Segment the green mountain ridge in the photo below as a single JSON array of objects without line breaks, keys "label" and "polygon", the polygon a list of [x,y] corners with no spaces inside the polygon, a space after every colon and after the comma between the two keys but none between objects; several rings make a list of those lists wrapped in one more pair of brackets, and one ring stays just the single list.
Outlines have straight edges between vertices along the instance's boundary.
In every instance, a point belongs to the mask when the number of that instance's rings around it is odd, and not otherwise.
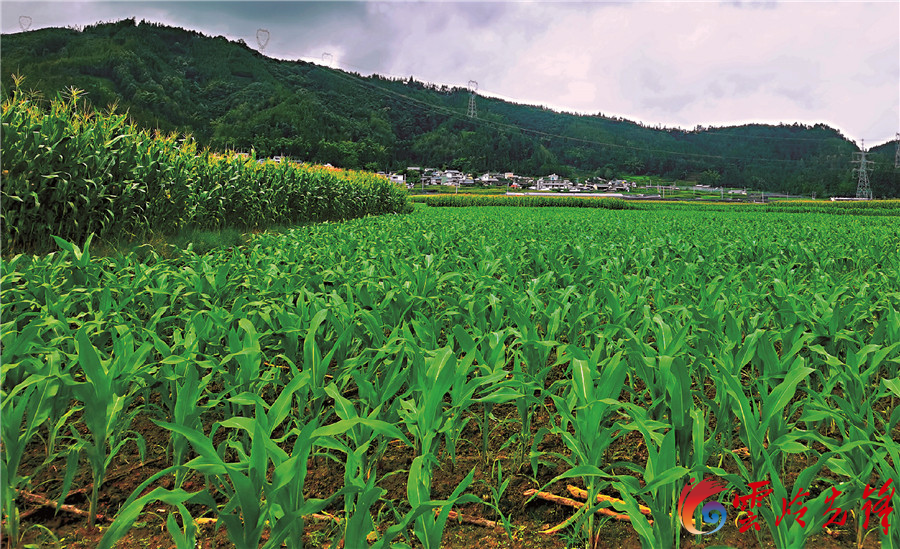
[{"label": "green mountain ridge", "polygon": [[[469,172],[508,171],[529,175],[559,174],[568,177],[643,175],[682,178],[709,171],[717,172],[724,185],[795,194],[854,195],[856,182],[850,162],[858,147],[828,125],[749,125],[689,130],[645,126],[628,120],[600,115],[579,115],[478,96],[476,119],[467,118],[468,90],[376,76],[367,77],[300,61],[269,59],[242,42],[132,19],[74,30],[53,28],[1,36],[0,73],[3,95],[14,89],[12,75],[25,76],[23,87],[49,98],[71,86],[86,90],[88,100],[99,109],[115,103],[140,126],[190,134],[202,145],[215,149],[255,149],[260,156],[287,155],[304,160],[355,169],[396,170],[411,166],[453,168]],[[870,180],[876,196],[900,197],[900,170],[893,169],[894,142],[870,150],[875,165]]]}]

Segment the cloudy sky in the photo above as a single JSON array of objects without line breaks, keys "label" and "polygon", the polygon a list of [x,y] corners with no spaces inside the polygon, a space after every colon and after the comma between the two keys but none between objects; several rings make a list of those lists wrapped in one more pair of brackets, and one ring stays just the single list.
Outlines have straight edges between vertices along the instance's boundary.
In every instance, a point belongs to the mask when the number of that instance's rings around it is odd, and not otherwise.
[{"label": "cloudy sky", "polygon": [[554,1],[450,2],[413,1],[271,2],[82,2],[0,2],[2,33],[17,32],[30,21],[30,28],[89,24],[131,17],[166,23],[246,42],[258,48],[257,29],[269,30],[266,56],[321,62],[326,51],[335,66],[367,74],[372,72],[461,87],[477,80],[480,93],[569,111],[620,116],[646,124],[685,127],[749,123],[825,123],[841,130],[849,138],[872,146],[893,139],[900,126],[900,2],[895,0],[830,2],[762,0],[719,2],[558,2]]}]

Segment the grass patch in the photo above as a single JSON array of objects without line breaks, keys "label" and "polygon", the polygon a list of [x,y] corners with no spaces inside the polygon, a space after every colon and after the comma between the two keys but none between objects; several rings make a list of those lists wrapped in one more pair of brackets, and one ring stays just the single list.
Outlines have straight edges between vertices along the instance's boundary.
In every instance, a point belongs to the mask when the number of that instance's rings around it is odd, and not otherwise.
[{"label": "grass patch", "polygon": [[236,228],[227,228],[216,230],[193,228],[184,229],[172,235],[157,233],[142,241],[123,239],[98,241],[92,248],[92,255],[100,257],[111,257],[127,255],[134,252],[140,258],[147,258],[152,252],[164,258],[171,258],[179,255],[187,249],[199,255],[204,255],[221,248],[231,248],[245,245],[261,234],[282,234],[291,228],[284,226],[274,226],[264,231],[256,230],[248,231]]}]

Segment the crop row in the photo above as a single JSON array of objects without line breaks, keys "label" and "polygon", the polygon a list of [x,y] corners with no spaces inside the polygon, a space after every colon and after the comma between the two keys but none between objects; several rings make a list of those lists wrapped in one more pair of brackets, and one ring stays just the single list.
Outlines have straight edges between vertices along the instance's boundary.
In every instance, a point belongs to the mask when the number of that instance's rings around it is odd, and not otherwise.
[{"label": "crop row", "polygon": [[521,196],[511,195],[476,195],[465,194],[457,195],[415,196],[410,199],[434,207],[499,206],[526,207],[563,207],[596,208],[619,210],[630,209],[637,209],[635,203],[619,198],[607,198],[542,195]]},{"label": "crop row", "polygon": [[[67,461],[66,474],[49,496],[64,500],[80,470],[90,470],[91,516],[95,516],[108,467],[125,447],[145,450],[134,421],[148,418],[168,434],[167,467],[147,479],[121,507],[102,544],[109,547],[153,500],[171,507],[166,526],[179,547],[194,547],[198,516],[216,517],[239,548],[300,546],[308,517],[327,508],[340,519],[335,537],[347,547],[440,546],[451,506],[479,502],[512,532],[518,517],[505,503],[510,474],[527,476],[541,489],[571,480],[587,490],[589,503],[601,492],[618,496],[645,548],[673,547],[682,539],[676,511],[680,489],[691,477],[718,476],[746,494],[752,481],[771,481],[774,502],[761,508],[762,534],[778,547],[801,547],[826,521],[832,486],[853,504],[857,535],[862,541],[865,485],[900,481],[900,413],[894,405],[900,394],[900,236],[886,219],[847,217],[840,228],[815,216],[765,216],[744,212],[657,212],[506,208],[422,209],[409,216],[378,217],[298,228],[283,235],[259,235],[248,246],[198,255],[188,251],[173,259],[92,258],[89,251],[60,240],[61,252],[42,257],[20,256],[2,262],[3,505],[9,537],[19,537],[16,490],[33,490],[29,480],[51,465]],[[326,460],[341,480],[330,493],[313,494],[304,486],[313,458]],[[584,506],[558,528],[574,527],[589,542],[600,528],[593,511],[609,502]],[[788,501],[808,488],[806,525],[778,518],[782,497]],[[888,531],[869,523],[885,547],[900,547],[900,514],[893,510]],[[633,434],[644,452],[612,455],[612,447]],[[458,464],[465,473],[448,488],[435,481]],[[388,495],[388,483],[399,474],[406,478],[405,496]],[[399,447],[413,459],[399,470],[386,462]],[[475,475],[489,478],[490,498],[477,497]],[[39,456],[37,469],[20,467],[25,454]],[[478,457],[477,464],[459,459],[463,450]]]},{"label": "crop row", "polygon": [[491,196],[463,194],[451,195],[413,196],[412,201],[426,204],[433,207],[503,206],[518,207],[562,207],[595,208],[618,210],[633,210],[720,211],[724,212],[737,211],[776,213],[823,213],[837,215],[853,215],[896,216],[900,215],[900,200],[856,201],[837,202],[801,200],[788,200],[765,203],[688,201],[662,201],[598,197],[583,197],[560,195],[497,195]]},{"label": "crop row", "polygon": [[2,105],[2,205],[0,229],[6,253],[12,250],[47,250],[53,248],[52,234],[81,245],[91,233],[101,238],[144,237],[151,232],[171,234],[185,228],[216,229],[228,226],[251,228],[347,219],[366,215],[405,211],[409,208],[406,193],[385,178],[370,173],[337,171],[289,163],[259,162],[253,157],[223,156],[200,150],[192,139],[139,130],[122,115],[92,111],[76,89],[44,106],[17,89]]}]

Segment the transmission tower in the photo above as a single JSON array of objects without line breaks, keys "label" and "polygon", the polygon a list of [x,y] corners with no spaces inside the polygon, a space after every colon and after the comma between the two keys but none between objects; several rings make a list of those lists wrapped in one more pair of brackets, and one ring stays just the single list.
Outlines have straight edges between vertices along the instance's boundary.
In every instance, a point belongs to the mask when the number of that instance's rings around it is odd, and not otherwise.
[{"label": "transmission tower", "polygon": [[270,32],[266,29],[261,28],[257,30],[256,36],[259,47],[260,53],[264,52],[270,38]]},{"label": "transmission tower", "polygon": [[19,16],[19,25],[23,32],[27,32],[30,28],[32,24],[33,20],[30,16]]},{"label": "transmission tower", "polygon": [[870,167],[874,162],[866,159],[866,150],[862,141],[861,152],[853,154],[855,158],[852,163],[859,165],[853,170],[858,173],[858,182],[856,198],[870,200],[874,197],[869,183],[868,174]]},{"label": "transmission tower", "polygon": [[895,160],[895,168],[900,168],[900,133],[899,131],[896,135],[896,139],[897,143],[896,145]]},{"label": "transmission tower", "polygon": [[476,91],[478,87],[478,83],[472,79],[468,83],[468,87],[470,94],[467,116],[471,118],[477,118],[476,101]]}]

